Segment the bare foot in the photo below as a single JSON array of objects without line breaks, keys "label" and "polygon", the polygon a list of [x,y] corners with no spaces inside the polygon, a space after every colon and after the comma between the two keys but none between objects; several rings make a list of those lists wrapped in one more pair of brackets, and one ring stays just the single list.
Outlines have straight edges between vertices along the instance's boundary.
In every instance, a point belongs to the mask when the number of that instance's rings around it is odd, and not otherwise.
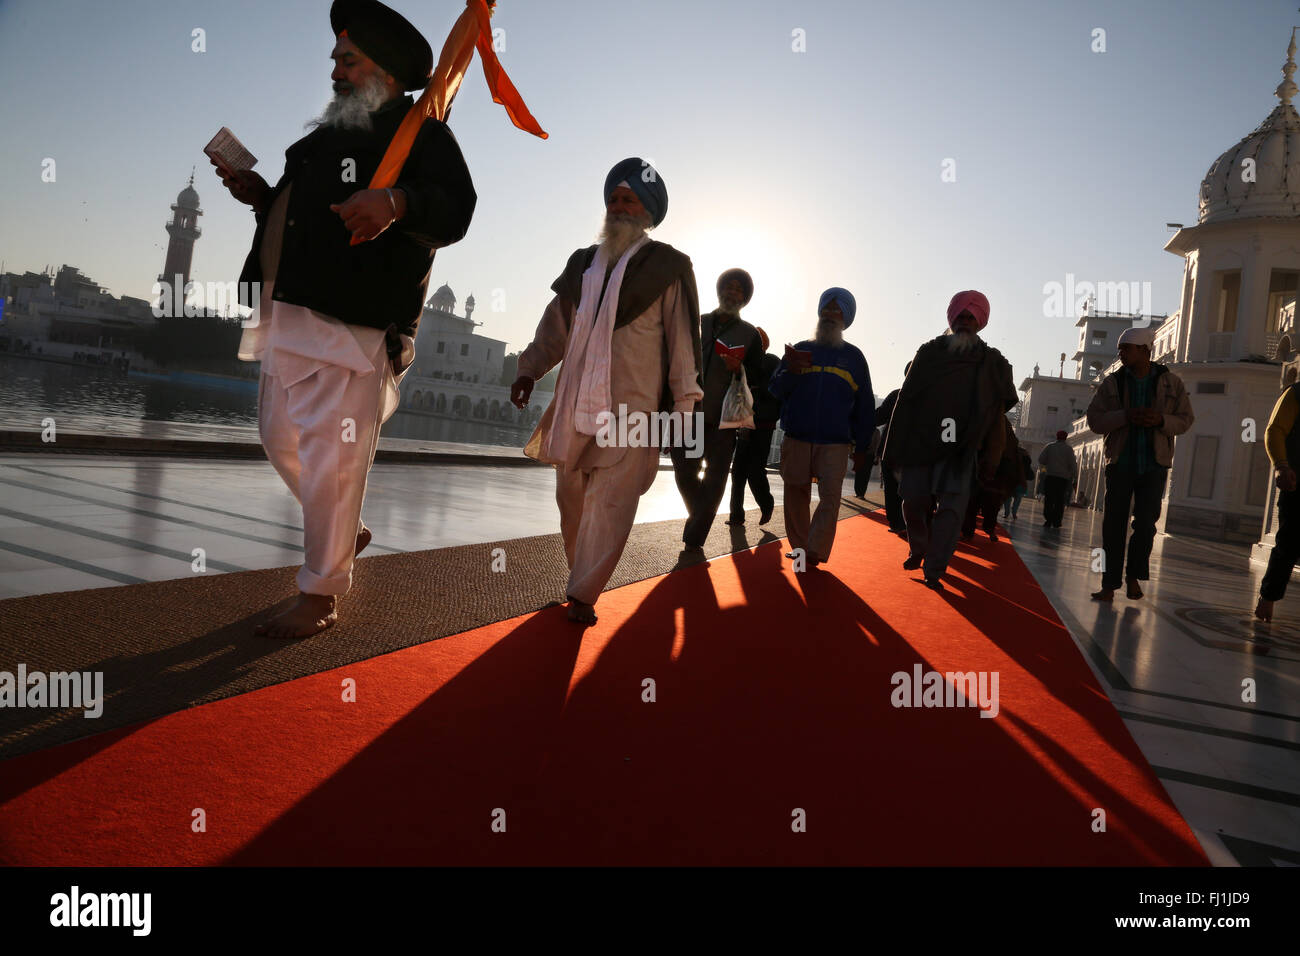
[{"label": "bare foot", "polygon": [[1099,591],[1091,594],[1092,599],[1105,602],[1113,602],[1114,589],[1107,588],[1103,588]]},{"label": "bare foot", "polygon": [[369,528],[363,527],[356,537],[356,541],[354,555],[358,555],[371,543],[372,537],[372,533]]},{"label": "bare foot", "polygon": [[1141,599],[1144,595],[1136,579],[1130,578],[1127,581],[1127,587],[1126,596],[1130,599],[1134,600]]},{"label": "bare foot", "polygon": [[311,636],[332,626],[337,620],[337,602],[335,596],[300,593],[297,600],[290,608],[256,627],[255,635],[281,639],[295,639]]},{"label": "bare foot", "polygon": [[569,620],[588,626],[597,624],[597,617],[594,612],[594,606],[578,600],[570,596],[568,597],[569,604],[568,615]]},{"label": "bare foot", "polygon": [[1265,600],[1261,597],[1254,612],[1256,618],[1265,622],[1271,622],[1272,618],[1274,602]]}]

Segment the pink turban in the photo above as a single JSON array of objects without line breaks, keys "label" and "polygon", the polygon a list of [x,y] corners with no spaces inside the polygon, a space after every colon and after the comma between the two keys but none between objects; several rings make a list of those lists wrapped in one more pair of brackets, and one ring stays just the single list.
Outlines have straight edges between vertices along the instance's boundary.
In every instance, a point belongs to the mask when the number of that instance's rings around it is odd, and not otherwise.
[{"label": "pink turban", "polygon": [[978,323],[978,329],[982,330],[988,323],[990,308],[987,298],[980,292],[972,290],[968,290],[957,293],[953,296],[947,309],[948,321],[951,328],[956,317],[964,311],[970,311],[975,317]]}]

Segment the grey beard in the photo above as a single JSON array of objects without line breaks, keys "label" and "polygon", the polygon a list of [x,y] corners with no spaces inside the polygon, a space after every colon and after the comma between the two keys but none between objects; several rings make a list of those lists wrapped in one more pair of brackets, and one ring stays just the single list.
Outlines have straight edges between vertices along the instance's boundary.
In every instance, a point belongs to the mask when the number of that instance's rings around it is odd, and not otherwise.
[{"label": "grey beard", "polygon": [[964,355],[970,352],[980,340],[976,334],[968,332],[958,332],[954,331],[948,337],[948,354]]},{"label": "grey beard", "polygon": [[600,244],[612,261],[618,261],[628,249],[647,232],[649,225],[648,220],[623,215],[607,214],[599,238]]},{"label": "grey beard", "polygon": [[732,302],[720,300],[717,311],[733,317],[739,317],[742,307]]},{"label": "grey beard", "polygon": [[384,104],[387,98],[387,90],[382,75],[375,74],[365,80],[361,85],[354,87],[351,93],[347,95],[336,93],[320,116],[308,122],[305,127],[313,129],[320,126],[351,130],[369,131],[373,128],[371,114]]}]

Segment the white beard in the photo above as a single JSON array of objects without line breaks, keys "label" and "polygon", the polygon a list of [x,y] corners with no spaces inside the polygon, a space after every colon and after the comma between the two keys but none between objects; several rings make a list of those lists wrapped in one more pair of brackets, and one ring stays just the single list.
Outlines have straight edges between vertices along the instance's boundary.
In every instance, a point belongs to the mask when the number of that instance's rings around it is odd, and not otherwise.
[{"label": "white beard", "polygon": [[976,334],[968,332],[960,332],[954,331],[948,337],[948,353],[955,355],[964,355],[970,352],[980,341]]},{"label": "white beard", "polygon": [[817,345],[828,346],[834,348],[839,348],[843,343],[843,332],[842,328],[837,328],[831,331],[819,323],[814,333],[813,340]]},{"label": "white beard", "polygon": [[625,215],[607,214],[602,229],[598,238],[601,246],[612,262],[617,262],[632,245],[646,234],[649,227],[648,220]]},{"label": "white beard", "polygon": [[347,95],[336,93],[320,116],[308,122],[307,129],[324,126],[342,129],[369,131],[373,128],[370,115],[386,102],[388,94],[383,75],[374,73]]}]

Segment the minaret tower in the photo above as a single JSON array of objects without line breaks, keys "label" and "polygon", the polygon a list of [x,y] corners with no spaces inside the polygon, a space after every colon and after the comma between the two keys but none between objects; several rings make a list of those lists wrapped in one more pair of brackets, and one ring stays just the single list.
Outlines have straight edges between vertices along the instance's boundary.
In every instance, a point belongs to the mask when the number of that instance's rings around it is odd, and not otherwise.
[{"label": "minaret tower", "polygon": [[176,276],[181,276],[180,284],[182,291],[189,284],[194,242],[201,234],[196,219],[203,213],[199,207],[199,197],[193,186],[194,176],[193,169],[188,185],[179,194],[176,202],[170,207],[173,212],[172,220],[166,224],[169,241],[163,273],[159,277],[159,282],[173,286],[177,281]]}]

